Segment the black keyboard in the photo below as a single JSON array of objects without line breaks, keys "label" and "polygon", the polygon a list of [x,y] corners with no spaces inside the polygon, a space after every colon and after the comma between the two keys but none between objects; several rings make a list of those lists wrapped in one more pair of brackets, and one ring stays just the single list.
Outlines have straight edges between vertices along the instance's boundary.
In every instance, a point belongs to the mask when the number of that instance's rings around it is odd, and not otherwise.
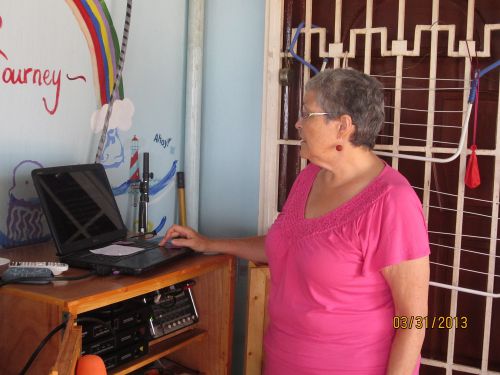
[{"label": "black keyboard", "polygon": [[98,254],[90,253],[81,256],[81,257],[88,261],[88,260],[98,262],[104,262],[108,263],[111,259],[114,263],[120,261],[120,260],[137,254],[141,252],[138,252],[133,254],[120,256],[114,256]]},{"label": "black keyboard", "polygon": [[151,240],[147,240],[134,238],[129,240],[135,244],[132,246],[140,247],[146,250],[151,249],[153,249],[159,247],[159,246],[157,242],[152,242]]}]

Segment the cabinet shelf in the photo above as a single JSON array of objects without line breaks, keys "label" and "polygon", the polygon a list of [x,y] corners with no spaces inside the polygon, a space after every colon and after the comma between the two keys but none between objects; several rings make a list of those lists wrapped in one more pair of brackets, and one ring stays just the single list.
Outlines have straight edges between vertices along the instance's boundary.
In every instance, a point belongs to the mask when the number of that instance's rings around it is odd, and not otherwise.
[{"label": "cabinet shelf", "polygon": [[142,357],[111,370],[108,374],[117,375],[124,375],[141,368],[184,347],[190,345],[191,343],[203,340],[208,334],[205,330],[196,328],[184,332],[149,346],[149,352],[146,356]]},{"label": "cabinet shelf", "polygon": [[[229,375],[231,366],[231,349],[235,272],[235,259],[229,255],[200,256],[185,258],[137,276],[121,275],[89,278],[63,284],[29,285],[13,284],[0,288],[0,331],[5,336],[13,339],[0,341],[0,375],[17,375],[27,359],[49,332],[66,318],[75,319],[80,314],[123,301],[187,280],[195,280],[193,291],[199,318],[196,325],[173,335],[159,338],[149,342],[149,354],[111,370],[110,374],[124,374],[132,372],[166,356],[170,359],[207,374]],[[70,375],[78,357],[81,338],[74,339],[71,345],[62,339],[62,335],[54,335],[33,363],[30,372],[38,374],[47,374],[56,367],[59,375]],[[55,247],[50,243],[5,250],[2,255],[14,261],[55,261]],[[71,268],[67,274],[73,276],[84,274],[85,270]],[[59,358],[67,366],[57,366]]]}]

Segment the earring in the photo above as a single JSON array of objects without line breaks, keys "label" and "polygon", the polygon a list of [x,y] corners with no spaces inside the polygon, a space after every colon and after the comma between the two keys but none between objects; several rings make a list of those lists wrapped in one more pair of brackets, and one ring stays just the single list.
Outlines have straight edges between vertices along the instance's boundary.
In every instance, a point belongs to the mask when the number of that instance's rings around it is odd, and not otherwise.
[{"label": "earring", "polygon": [[341,151],[343,150],[343,146],[339,144],[337,145],[336,145],[335,149],[340,152]]}]

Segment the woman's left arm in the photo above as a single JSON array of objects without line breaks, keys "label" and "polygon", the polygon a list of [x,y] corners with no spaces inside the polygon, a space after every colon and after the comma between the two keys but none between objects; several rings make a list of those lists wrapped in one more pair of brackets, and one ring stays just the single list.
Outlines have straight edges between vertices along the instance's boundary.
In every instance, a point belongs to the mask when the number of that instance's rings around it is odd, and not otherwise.
[{"label": "woman's left arm", "polygon": [[425,325],[419,329],[415,326],[417,321],[423,322],[428,313],[429,266],[429,256],[417,259],[406,261],[383,268],[381,272],[389,285],[393,298],[395,309],[395,316],[401,317],[400,321],[404,321],[407,323],[406,328],[397,328],[391,349],[387,371],[387,375],[412,375],[418,360],[425,335]]}]

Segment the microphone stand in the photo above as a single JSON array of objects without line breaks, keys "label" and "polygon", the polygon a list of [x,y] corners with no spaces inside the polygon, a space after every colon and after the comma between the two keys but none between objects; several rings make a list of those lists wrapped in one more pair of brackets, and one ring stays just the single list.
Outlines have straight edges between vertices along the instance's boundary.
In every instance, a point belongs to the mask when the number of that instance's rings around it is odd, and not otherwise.
[{"label": "microphone stand", "polygon": [[143,168],[142,179],[139,184],[140,196],[139,205],[138,232],[143,235],[147,233],[148,214],[149,192],[149,182],[150,178],[153,178],[153,174],[149,172],[149,153],[145,152],[143,155]]}]

